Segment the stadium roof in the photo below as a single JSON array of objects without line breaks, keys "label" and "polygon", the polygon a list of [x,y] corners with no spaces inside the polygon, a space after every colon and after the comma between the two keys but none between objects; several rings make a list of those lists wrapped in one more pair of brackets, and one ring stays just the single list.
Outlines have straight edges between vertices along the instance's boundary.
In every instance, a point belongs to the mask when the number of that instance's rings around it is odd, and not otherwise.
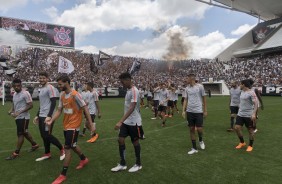
[{"label": "stadium roof", "polygon": [[282,17],[282,0],[195,0],[197,1],[216,6],[232,10],[246,13],[259,18],[266,21],[269,20]]}]

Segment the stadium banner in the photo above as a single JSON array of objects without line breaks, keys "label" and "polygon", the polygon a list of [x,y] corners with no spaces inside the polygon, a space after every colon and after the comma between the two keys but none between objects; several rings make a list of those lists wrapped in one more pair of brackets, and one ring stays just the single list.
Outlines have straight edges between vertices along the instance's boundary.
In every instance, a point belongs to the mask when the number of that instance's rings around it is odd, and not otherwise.
[{"label": "stadium banner", "polygon": [[[116,97],[125,97],[127,90],[122,88],[114,88],[108,87],[104,87],[102,88],[94,88],[97,92],[102,94],[102,97],[107,97],[111,98]],[[31,85],[27,86],[29,87],[23,87],[23,89],[29,91],[33,99],[38,99],[40,88],[36,87],[34,87]],[[5,86],[5,99],[7,100],[11,100],[14,92],[14,89],[9,85],[10,86]],[[1,85],[0,87],[0,96],[1,100],[3,98],[3,94],[2,92],[3,90]],[[57,97],[59,97],[59,90],[55,88],[55,92]],[[80,90],[77,91],[81,92]]]},{"label": "stadium banner", "polygon": [[7,30],[11,30],[16,31],[17,34],[23,35],[28,43],[33,44],[47,45],[52,46],[63,47],[74,48],[75,28],[73,27],[58,25],[49,24],[38,22],[26,20],[10,18],[2,17],[0,17],[0,28]]},{"label": "stadium banner", "polygon": [[275,30],[282,24],[282,18],[277,18],[279,19],[275,19],[268,21],[260,23],[252,30],[253,42],[255,44],[257,44],[263,41],[269,35]]},{"label": "stadium banner", "polygon": [[282,96],[282,86],[263,86],[262,89],[262,95],[265,96]]}]

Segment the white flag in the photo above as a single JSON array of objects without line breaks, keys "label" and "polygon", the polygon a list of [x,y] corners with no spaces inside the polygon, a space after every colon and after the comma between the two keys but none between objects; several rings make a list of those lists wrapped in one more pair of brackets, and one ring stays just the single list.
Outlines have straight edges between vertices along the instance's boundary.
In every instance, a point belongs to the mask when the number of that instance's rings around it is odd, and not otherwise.
[{"label": "white flag", "polygon": [[61,56],[59,56],[58,72],[61,73],[66,73],[68,74],[74,71],[74,67],[71,61]]}]

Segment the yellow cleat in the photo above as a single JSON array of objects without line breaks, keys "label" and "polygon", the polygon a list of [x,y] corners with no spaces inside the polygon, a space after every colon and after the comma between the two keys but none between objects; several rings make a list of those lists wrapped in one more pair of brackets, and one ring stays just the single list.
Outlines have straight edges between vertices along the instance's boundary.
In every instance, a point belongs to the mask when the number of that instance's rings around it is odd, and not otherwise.
[{"label": "yellow cleat", "polygon": [[96,135],[89,139],[87,142],[92,143],[93,143],[98,139],[99,135],[97,133]]},{"label": "yellow cleat", "polygon": [[247,150],[245,151],[250,152],[254,149],[253,148],[252,146],[248,146]]},{"label": "yellow cleat", "polygon": [[240,149],[246,146],[246,143],[239,143],[236,147],[236,149]]}]

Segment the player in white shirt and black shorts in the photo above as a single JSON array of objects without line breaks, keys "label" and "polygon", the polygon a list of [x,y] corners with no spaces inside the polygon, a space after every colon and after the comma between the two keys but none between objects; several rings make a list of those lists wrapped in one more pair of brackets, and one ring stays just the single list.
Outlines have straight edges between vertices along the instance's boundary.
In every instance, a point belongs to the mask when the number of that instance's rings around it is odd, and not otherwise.
[{"label": "player in white shirt and black shorts", "polygon": [[203,85],[196,83],[196,79],[194,74],[189,74],[187,80],[188,85],[185,90],[183,108],[182,116],[185,118],[185,114],[186,115],[189,128],[190,128],[190,135],[192,143],[192,149],[187,154],[191,155],[199,152],[198,151],[196,144],[196,138],[195,133],[197,129],[197,131],[199,140],[199,144],[201,149],[205,149],[205,145],[203,139],[203,120],[207,115],[207,107],[206,102],[205,91]]},{"label": "player in white shirt and black shorts", "polygon": [[234,129],[234,120],[235,120],[239,110],[240,99],[241,91],[240,87],[238,87],[236,82],[232,82],[231,84],[231,88],[229,92],[230,94],[230,115],[231,113],[230,122],[230,129],[227,129],[227,131],[232,132]]},{"label": "player in white shirt and black shorts", "polygon": [[115,167],[110,170],[113,172],[121,171],[127,169],[125,158],[125,138],[130,136],[135,151],[136,161],[134,166],[127,171],[131,172],[135,172],[142,169],[140,153],[141,149],[139,142],[140,135],[139,126],[142,126],[142,121],[140,111],[140,95],[138,90],[133,84],[131,80],[131,75],[128,73],[122,73],[119,78],[123,86],[127,91],[125,98],[124,109],[124,114],[120,121],[115,125],[115,129],[119,131],[119,136],[118,141],[119,145],[120,163]]}]

